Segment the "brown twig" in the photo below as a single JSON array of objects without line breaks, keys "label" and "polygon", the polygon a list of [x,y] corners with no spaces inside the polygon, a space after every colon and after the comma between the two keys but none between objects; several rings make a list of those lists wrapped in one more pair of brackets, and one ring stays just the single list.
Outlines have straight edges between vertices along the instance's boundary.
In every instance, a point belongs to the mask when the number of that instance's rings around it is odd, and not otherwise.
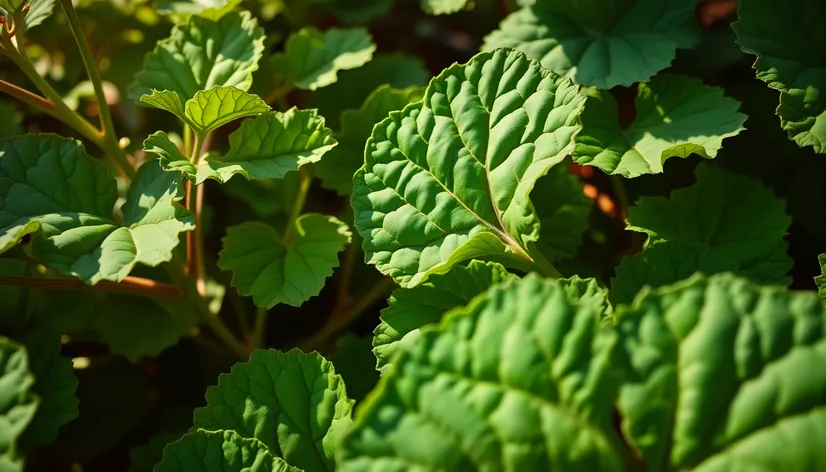
[{"label": "brown twig", "polygon": [[152,297],[163,297],[177,299],[182,299],[184,294],[180,287],[155,281],[150,279],[130,276],[125,277],[121,282],[102,281],[94,285],[89,285],[80,280],[65,278],[44,278],[0,276],[0,285],[44,288],[49,289],[98,291]]}]

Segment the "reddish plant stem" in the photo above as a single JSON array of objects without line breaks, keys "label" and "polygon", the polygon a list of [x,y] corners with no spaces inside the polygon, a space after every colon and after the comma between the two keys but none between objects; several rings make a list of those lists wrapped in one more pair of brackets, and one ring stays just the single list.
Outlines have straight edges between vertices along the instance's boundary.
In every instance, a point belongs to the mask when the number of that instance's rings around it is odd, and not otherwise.
[{"label": "reddish plant stem", "polygon": [[52,102],[41,96],[31,92],[18,86],[2,80],[0,80],[0,91],[20,100],[30,104],[56,118],[59,118],[57,110]]},{"label": "reddish plant stem", "polygon": [[89,285],[80,280],[64,278],[44,278],[22,277],[0,276],[0,285],[46,288],[51,289],[98,291],[150,297],[161,297],[177,299],[182,299],[184,294],[180,287],[143,278],[130,276],[125,277],[121,282],[102,281],[94,285]]}]

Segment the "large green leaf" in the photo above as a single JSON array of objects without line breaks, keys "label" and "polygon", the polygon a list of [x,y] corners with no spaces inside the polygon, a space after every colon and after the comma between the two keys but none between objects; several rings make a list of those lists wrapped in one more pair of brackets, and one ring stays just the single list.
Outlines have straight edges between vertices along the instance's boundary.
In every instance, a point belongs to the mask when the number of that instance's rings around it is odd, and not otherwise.
[{"label": "large green leaf", "polygon": [[672,192],[670,199],[662,197],[642,197],[628,212],[628,229],[649,234],[649,245],[676,239],[707,246],[716,257],[737,263],[741,272],[756,281],[768,283],[788,283],[786,275],[793,263],[787,254],[788,244],[784,241],[791,219],[785,212],[785,202],[758,181],[707,164],[696,167],[697,182],[693,186]]},{"label": "large green leaf", "polygon": [[645,81],[670,65],[678,48],[692,47],[698,37],[694,13],[696,0],[559,0],[538,2],[533,6],[527,6],[508,16],[501,24],[499,29],[485,38],[483,51],[509,46],[523,51],[532,59],[537,59],[546,67],[572,78],[575,83],[608,89],[618,85],[629,86],[637,82]]},{"label": "large green leaf", "polygon": [[468,0],[421,0],[421,5],[424,11],[429,14],[436,15],[449,14],[457,12],[465,8]]},{"label": "large green leaf", "polygon": [[388,116],[391,111],[402,110],[407,104],[423,99],[424,89],[419,87],[412,87],[404,89],[396,89],[383,85],[376,89],[365,101],[361,108],[357,110],[347,110],[341,114],[342,130],[337,137],[339,145],[335,148],[322,160],[315,166],[324,187],[337,191],[340,195],[346,195],[352,193],[353,183],[353,175],[364,163],[364,150],[366,142],[371,135],[374,126]]},{"label": "large green leaf", "polygon": [[166,170],[179,172],[198,185],[208,178],[224,183],[237,173],[248,179],[277,179],[307,163],[318,162],[322,156],[337,144],[330,129],[325,126],[324,118],[319,116],[315,110],[300,110],[293,108],[285,112],[268,112],[244,121],[239,129],[229,136],[230,148],[225,155],[209,153],[195,165],[183,154],[164,132],[157,132],[149,136],[144,143],[144,149],[159,156],[162,167]]},{"label": "large green leaf", "polygon": [[739,21],[732,25],[744,52],[758,56],[754,65],[758,78],[780,92],[780,102],[777,112],[784,130],[800,146],[812,146],[817,153],[826,153],[826,58],[820,51],[826,50],[826,29],[822,26],[826,15],[826,2],[819,0],[800,0],[790,3],[785,3],[768,0],[741,0],[738,11]]},{"label": "large green leaf", "polygon": [[183,109],[183,103],[193,97],[200,90],[205,90],[217,85],[233,86],[245,91],[252,85],[252,74],[258,67],[258,62],[264,50],[264,32],[249,12],[235,12],[226,15],[216,21],[192,15],[186,24],[173,27],[170,37],[159,41],[154,50],[145,57],[143,69],[135,75],[135,80],[128,90],[134,99],[151,94],[153,90],[175,93]]},{"label": "large green leaf", "polygon": [[609,364],[618,338],[608,325],[598,322],[602,315],[599,304],[583,301],[558,281],[540,279],[532,274],[521,280],[511,280],[488,290],[468,305],[450,312],[437,327],[423,330],[418,341],[394,359],[394,365],[360,409],[352,430],[345,437],[339,457],[340,471],[437,471],[504,470],[621,471],[622,463],[616,448],[620,443],[610,425],[619,379]]},{"label": "large green leaf", "polygon": [[792,293],[781,287],[759,287],[727,273],[707,278],[697,276],[683,283],[649,292],[617,315],[622,349],[617,366],[625,371],[617,405],[623,417],[622,430],[652,471],[738,472],[792,470],[802,472],[816,472],[826,467],[826,428],[826,371],[822,368],[826,359],[826,312],[814,293]]},{"label": "large green leaf", "polygon": [[614,303],[630,304],[645,285],[656,288],[686,279],[698,271],[707,275],[738,270],[739,264],[716,254],[707,245],[688,243],[680,239],[673,239],[652,246],[635,255],[624,257],[611,280],[611,298]]},{"label": "large green leaf", "polygon": [[723,96],[723,89],[703,85],[698,79],[661,73],[648,83],[639,85],[635,107],[636,113],[634,121],[624,130],[620,125],[616,100],[606,91],[594,91],[594,96],[589,98],[582,116],[583,130],[576,138],[577,143],[574,159],[579,164],[592,165],[610,174],[617,174],[630,178],[645,174],[662,173],[665,160],[671,157],[683,158],[696,154],[708,159],[716,157],[724,139],[735,135],[744,129],[745,115],[738,112],[740,104],[737,100]]},{"label": "large green leaf", "polygon": [[250,222],[229,228],[223,242],[223,248],[219,254],[218,264],[221,269],[233,271],[232,283],[242,295],[252,296],[256,305],[269,308],[281,303],[298,306],[321,291],[327,278],[339,264],[338,255],[351,240],[351,234],[346,224],[331,216],[316,214],[304,214],[297,219],[294,230],[283,237],[272,227],[260,222]]},{"label": "large green leaf", "polygon": [[353,403],[347,396],[341,377],[336,374],[332,364],[317,353],[307,354],[295,349],[285,353],[271,349],[254,351],[248,362],[236,364],[229,374],[221,374],[217,385],[209,388],[206,393],[207,407],[195,409],[194,422],[196,427],[214,431],[229,430],[237,432],[241,437],[258,439],[274,456],[283,458],[290,464],[309,472],[333,470],[333,456],[341,435],[350,428]]},{"label": "large green leaf", "polygon": [[540,236],[537,245],[544,256],[551,260],[555,260],[574,256],[582,241],[582,235],[588,227],[589,219],[593,205],[593,201],[584,194],[584,186],[578,177],[569,172],[568,166],[559,165],[554,167],[543,177],[539,179],[531,193],[531,201],[535,202],[537,215],[541,224]]},{"label": "large green leaf", "polygon": [[284,53],[277,53],[273,58],[273,67],[277,75],[281,76],[291,84],[299,88],[313,90],[327,86],[337,81],[338,71],[357,68],[370,61],[376,48],[369,33],[364,28],[342,29],[335,28],[322,32],[312,27],[306,27],[288,37]]},{"label": "large green leaf", "polygon": [[73,275],[93,284],[101,280],[121,281],[137,263],[155,266],[171,259],[173,249],[177,246],[180,233],[194,228],[191,215],[177,203],[184,196],[176,174],[164,173],[155,162],[141,166],[130,187],[122,211],[124,219],[123,226],[114,221],[112,213],[117,195],[115,181],[104,166],[90,158],[78,142],[53,135],[28,135],[23,137],[0,140],[0,252],[8,250],[28,234],[35,234],[28,248],[33,258],[65,275]]},{"label": "large green leaf", "polygon": [[356,173],[351,203],[355,212],[355,225],[364,240],[363,246],[367,261],[405,287],[418,285],[433,273],[446,273],[456,262],[489,255],[500,256],[516,264],[534,265],[535,257],[529,248],[539,237],[539,219],[528,196],[537,179],[574,150],[574,134],[580,129],[579,118],[584,100],[577,87],[513,50],[498,50],[479,54],[467,64],[452,66],[430,82],[423,102],[412,104],[376,125],[366,147],[365,166]]},{"label": "large green leaf", "polygon": [[261,442],[255,439],[243,437],[232,431],[209,431],[198,429],[185,435],[180,439],[170,444],[164,449],[163,458],[155,467],[154,472],[301,472],[300,470],[290,466],[280,458],[273,456]]},{"label": "large green leaf", "polygon": [[4,337],[0,337],[0,470],[7,472],[23,472],[23,459],[18,449],[17,441],[34,416],[38,407],[39,399],[30,390],[34,380],[29,370],[26,348]]},{"label": "large green leaf", "polygon": [[398,351],[414,344],[420,335],[420,328],[426,325],[439,322],[444,314],[450,310],[464,305],[496,283],[507,280],[513,276],[505,268],[496,263],[473,260],[466,266],[454,266],[449,273],[435,275],[423,284],[409,289],[399,288],[394,291],[388,301],[390,305],[381,312],[381,322],[374,331],[373,342],[373,352],[377,360],[376,368],[383,372],[387,370]]}]

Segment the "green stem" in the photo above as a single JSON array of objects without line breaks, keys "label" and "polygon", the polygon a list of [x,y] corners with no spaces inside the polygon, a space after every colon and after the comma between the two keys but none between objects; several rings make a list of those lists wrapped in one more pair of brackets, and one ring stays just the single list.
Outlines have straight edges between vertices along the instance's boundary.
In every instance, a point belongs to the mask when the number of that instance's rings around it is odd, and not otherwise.
[{"label": "green stem", "polygon": [[270,317],[267,309],[263,307],[257,307],[256,314],[252,345],[254,349],[262,348],[264,345],[268,318]]},{"label": "green stem", "polygon": [[561,274],[545,256],[542,252],[538,250],[534,244],[531,244],[529,248],[529,252],[533,262],[534,267],[543,275],[549,278],[563,278],[562,274]]},{"label": "green stem", "polygon": [[[187,236],[188,246],[187,259],[189,271],[195,277],[195,281],[198,291],[202,296],[205,294],[206,284],[204,257],[202,224],[201,219],[205,187],[204,183],[197,185],[187,180],[187,207],[193,213],[195,221],[195,226],[194,230],[189,232]],[[195,143],[191,151],[190,161],[197,167],[200,157],[201,149],[203,145],[204,139],[201,135],[196,135]]]},{"label": "green stem", "polygon": [[619,209],[619,213],[624,221],[625,215],[630,204],[625,187],[625,182],[623,178],[618,175],[611,175],[609,178],[616,202]]},{"label": "green stem", "polygon": [[309,189],[312,180],[308,170],[304,167],[299,168],[300,185],[288,223],[284,233],[283,241],[286,246],[290,246],[294,238],[296,229],[297,219],[301,216]]},{"label": "green stem", "polygon": [[357,232],[355,233],[350,244],[347,248],[345,253],[344,260],[341,271],[339,275],[339,280],[336,297],[338,306],[345,306],[349,304],[350,292],[350,281],[359,252],[361,245],[361,239]]}]

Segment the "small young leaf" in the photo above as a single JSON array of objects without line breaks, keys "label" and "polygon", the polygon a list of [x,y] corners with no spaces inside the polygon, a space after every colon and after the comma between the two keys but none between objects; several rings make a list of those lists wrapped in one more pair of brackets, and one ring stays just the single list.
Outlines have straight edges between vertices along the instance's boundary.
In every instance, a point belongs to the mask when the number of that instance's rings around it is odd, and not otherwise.
[{"label": "small young leaf", "polygon": [[405,287],[416,286],[432,274],[446,272],[456,263],[475,257],[498,256],[514,264],[535,264],[528,247],[539,238],[539,219],[528,196],[536,181],[574,150],[574,134],[580,130],[579,117],[585,98],[576,86],[547,70],[517,51],[499,50],[480,54],[466,64],[452,66],[431,81],[423,101],[412,104],[376,125],[366,147],[365,165],[356,173],[351,203],[355,212],[355,225],[364,240],[363,246],[367,261]]},{"label": "small young leaf", "polygon": [[0,337],[0,464],[4,472],[22,472],[24,460],[18,450],[17,441],[34,416],[38,407],[39,400],[30,390],[34,380],[29,370],[28,355],[24,347],[4,337]]},{"label": "small young leaf", "polygon": [[552,261],[574,256],[582,241],[582,235],[588,227],[589,219],[593,205],[593,201],[584,194],[584,187],[581,181],[568,170],[568,166],[558,165],[550,169],[547,175],[537,180],[534,188],[531,192],[531,201],[535,202],[537,215],[541,226],[537,246],[545,257]]},{"label": "small young leaf", "polygon": [[163,458],[154,469],[154,472],[302,472],[291,466],[267,450],[266,446],[256,439],[243,437],[233,431],[209,431],[198,429],[185,435],[180,439],[170,444],[164,449]]},{"label": "small young leaf", "polygon": [[221,269],[233,271],[232,283],[242,295],[252,296],[256,305],[270,308],[282,302],[297,307],[321,291],[327,278],[339,264],[338,255],[351,240],[351,234],[346,224],[333,217],[317,214],[304,214],[297,219],[292,236],[283,237],[271,226],[258,222],[250,222],[229,228],[223,242],[223,248],[219,254],[218,264]]},{"label": "small young leaf", "polygon": [[788,230],[791,220],[785,212],[785,202],[758,181],[705,164],[696,168],[697,181],[694,186],[673,191],[669,200],[662,197],[642,197],[628,212],[628,229],[649,234],[649,245],[669,240],[679,239],[685,242],[707,246],[715,256],[739,264],[739,271],[753,280],[765,283],[788,283],[787,274],[793,263],[787,254],[788,243],[783,239]]},{"label": "small young leaf", "polygon": [[676,285],[651,291],[635,301],[633,307],[621,308],[617,316],[622,355],[618,356],[617,367],[625,371],[617,405],[623,417],[622,428],[635,451],[643,457],[650,470],[691,470],[697,472],[776,470],[816,471],[826,462],[826,450],[821,446],[826,440],[826,409],[826,372],[822,367],[826,359],[826,312],[814,293],[793,293],[781,287],[759,287],[729,274],[721,274],[707,278],[698,275]]},{"label": "small young leaf", "polygon": [[708,159],[715,158],[724,138],[736,135],[744,129],[745,115],[738,112],[740,104],[737,100],[723,96],[723,89],[704,85],[697,79],[661,73],[648,83],[639,85],[635,108],[637,116],[627,129],[623,130],[620,126],[616,100],[606,91],[595,91],[595,96],[589,97],[582,115],[583,131],[578,135],[574,161],[583,165],[592,165],[610,174],[618,174],[628,178],[662,172],[664,162],[671,157],[685,158],[694,153]]},{"label": "small young leaf", "polygon": [[486,37],[482,50],[492,50],[503,47],[519,49],[549,68],[572,79],[577,84],[609,89],[618,85],[627,86],[647,80],[670,65],[678,48],[692,47],[698,37],[695,16],[695,0],[641,0],[637,1],[564,0],[539,3],[525,7],[505,18],[499,29]]},{"label": "small young leaf", "polygon": [[622,462],[616,448],[620,442],[610,423],[619,379],[609,364],[618,338],[609,325],[599,322],[603,315],[599,304],[577,298],[578,284],[569,289],[555,280],[544,280],[532,274],[521,280],[513,279],[493,287],[466,306],[449,312],[437,327],[422,330],[419,340],[395,359],[392,368],[359,411],[352,430],[344,437],[339,455],[339,469],[346,472],[388,470],[505,470],[622,471]]},{"label": "small young leaf", "polygon": [[277,53],[273,58],[272,65],[277,75],[284,77],[288,82],[299,88],[313,90],[324,87],[336,82],[338,71],[357,68],[371,60],[376,47],[373,43],[370,35],[364,28],[343,29],[333,28],[323,33],[312,27],[306,27],[288,37],[284,53]]},{"label": "small young leaf", "polygon": [[153,90],[174,92],[181,103],[194,97],[199,90],[205,90],[217,85],[232,86],[247,91],[251,85],[253,72],[258,69],[258,62],[264,50],[264,32],[249,12],[229,13],[216,21],[194,16],[185,24],[174,27],[169,38],[158,41],[154,51],[146,55],[143,70],[135,74],[135,80],[128,90],[133,99],[152,94]]},{"label": "small young leaf", "polygon": [[307,354],[295,349],[285,353],[271,349],[254,351],[248,362],[236,364],[229,374],[221,374],[217,385],[209,388],[206,394],[207,406],[194,410],[194,426],[213,431],[226,430],[233,431],[243,438],[253,438],[261,442],[272,454],[307,472],[333,470],[334,464],[333,457],[341,435],[350,428],[353,403],[347,396],[343,382],[331,363],[316,353]]},{"label": "small young leaf", "polygon": [[439,15],[455,13],[465,8],[468,0],[421,0],[422,9],[427,13],[433,15]]},{"label": "small young leaf", "polygon": [[431,323],[438,323],[444,314],[454,308],[465,305],[476,296],[484,292],[493,285],[513,277],[505,268],[496,263],[473,260],[466,266],[454,266],[449,273],[435,275],[423,284],[409,289],[399,288],[394,291],[388,301],[390,305],[381,312],[381,322],[373,334],[373,352],[376,358],[376,368],[383,373],[390,367],[391,361],[399,350],[416,342],[419,336],[420,328]]},{"label": "small young leaf", "polygon": [[732,25],[744,52],[758,56],[753,66],[758,78],[780,93],[780,103],[776,111],[784,130],[800,147],[813,146],[815,153],[826,154],[826,64],[822,55],[814,52],[826,49],[826,29],[822,26],[826,15],[826,2],[819,0],[799,0],[791,4],[767,0],[743,0],[739,3],[738,16],[740,20]]},{"label": "small young leaf", "polygon": [[340,144],[315,166],[322,181],[322,185],[343,195],[347,195],[352,192],[353,184],[353,175],[364,163],[364,150],[366,142],[369,138],[375,125],[387,117],[391,111],[397,111],[402,109],[410,103],[420,100],[424,94],[424,88],[414,87],[403,89],[396,89],[383,85],[376,89],[366,100],[359,110],[347,110],[341,114],[342,131],[337,138]]}]

